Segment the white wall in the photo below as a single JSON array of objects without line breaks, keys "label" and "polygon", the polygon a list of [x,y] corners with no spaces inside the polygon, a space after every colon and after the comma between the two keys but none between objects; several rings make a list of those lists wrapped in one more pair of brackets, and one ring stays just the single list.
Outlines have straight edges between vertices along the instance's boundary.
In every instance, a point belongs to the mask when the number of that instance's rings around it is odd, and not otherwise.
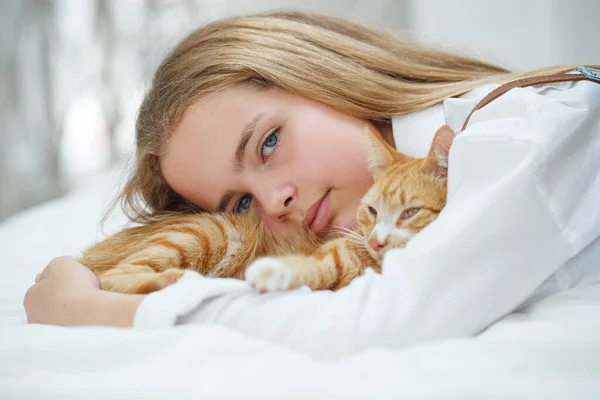
[{"label": "white wall", "polygon": [[418,38],[443,46],[473,52],[483,58],[514,69],[524,70],[551,65],[574,63],[600,64],[600,0],[506,0],[498,1],[476,0],[412,0],[411,5],[411,29]]}]

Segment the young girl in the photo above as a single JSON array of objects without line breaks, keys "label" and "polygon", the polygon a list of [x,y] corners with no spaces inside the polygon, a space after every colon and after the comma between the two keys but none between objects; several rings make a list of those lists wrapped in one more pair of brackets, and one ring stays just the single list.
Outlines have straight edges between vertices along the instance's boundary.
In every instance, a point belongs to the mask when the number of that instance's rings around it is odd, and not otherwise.
[{"label": "young girl", "polygon": [[[344,355],[374,345],[401,346],[430,339],[476,334],[504,315],[541,296],[600,280],[599,267],[590,261],[590,254],[600,254],[600,174],[600,85],[585,80],[512,90],[475,113],[466,130],[459,132],[469,112],[492,88],[521,76],[482,62],[423,47],[343,20],[304,13],[271,13],[218,21],[193,32],[163,61],[141,106],[137,122],[137,165],[121,196],[125,210],[134,221],[147,223],[165,218],[170,212],[227,211],[257,213],[272,231],[291,236],[304,225],[321,234],[330,224],[352,228],[357,204],[372,182],[367,168],[368,146],[362,130],[369,121],[391,145],[410,156],[424,156],[438,127],[448,123],[458,134],[449,157],[448,204],[438,219],[403,248],[386,253],[381,275],[368,272],[338,292],[300,290],[259,295],[246,282],[229,279],[208,279],[190,271],[176,284],[147,296],[118,294],[99,290],[95,275],[69,257],[58,257],[47,266],[24,297],[29,322],[68,325],[90,324],[129,327],[160,327],[189,323],[218,323],[322,358]],[[575,70],[574,66],[531,72],[531,76]]]}]

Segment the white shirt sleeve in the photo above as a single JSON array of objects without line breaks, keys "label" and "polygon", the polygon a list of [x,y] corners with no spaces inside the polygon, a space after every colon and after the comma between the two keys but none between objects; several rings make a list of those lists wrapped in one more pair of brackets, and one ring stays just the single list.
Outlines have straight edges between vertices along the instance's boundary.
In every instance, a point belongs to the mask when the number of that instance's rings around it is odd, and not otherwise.
[{"label": "white shirt sleeve", "polygon": [[[577,82],[534,88],[514,89],[474,114],[468,128],[457,136],[450,152],[447,205],[436,221],[421,232],[404,248],[386,253],[381,276],[369,271],[338,292],[300,290],[262,295],[255,293],[245,282],[226,279],[208,279],[190,271],[179,283],[148,296],[141,304],[134,321],[135,327],[157,327],[183,323],[223,324],[233,329],[321,358],[329,359],[350,354],[370,346],[403,346],[433,339],[476,334],[523,303],[540,284],[600,234],[600,85],[589,82]],[[444,102],[445,120],[457,130],[469,111],[488,90]]]}]

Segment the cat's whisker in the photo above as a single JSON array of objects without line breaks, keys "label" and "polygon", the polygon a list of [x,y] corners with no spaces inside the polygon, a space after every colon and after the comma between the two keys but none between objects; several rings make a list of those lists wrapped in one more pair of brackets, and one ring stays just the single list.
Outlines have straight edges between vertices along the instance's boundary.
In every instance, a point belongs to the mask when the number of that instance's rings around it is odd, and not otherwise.
[{"label": "cat's whisker", "polygon": [[358,235],[348,235],[347,237],[357,243],[366,243],[365,239],[362,236]]},{"label": "cat's whisker", "polygon": [[325,230],[343,230],[348,229],[343,226],[334,224],[330,224],[325,227]]},{"label": "cat's whisker", "polygon": [[326,240],[328,240],[334,236],[341,234],[341,235],[345,236],[345,230],[348,230],[345,227],[337,225],[327,225],[325,229],[326,236]]},{"label": "cat's whisker", "polygon": [[342,235],[350,240],[355,244],[359,246],[366,246],[366,241],[364,237],[358,233],[353,230],[343,226],[334,226],[340,230],[338,232],[342,234]]},{"label": "cat's whisker", "polygon": [[331,229],[335,229],[346,232],[353,232],[352,230],[342,225],[336,225],[332,224],[327,226]]},{"label": "cat's whisker", "polygon": [[343,226],[339,225],[329,225],[327,229],[333,232],[342,234],[345,236],[349,233],[353,232],[349,229]]},{"label": "cat's whisker", "polygon": [[367,243],[364,237],[355,231],[344,226],[338,225],[330,225],[325,229],[331,232],[328,236],[335,234],[341,235],[352,244],[357,247],[366,249]]}]

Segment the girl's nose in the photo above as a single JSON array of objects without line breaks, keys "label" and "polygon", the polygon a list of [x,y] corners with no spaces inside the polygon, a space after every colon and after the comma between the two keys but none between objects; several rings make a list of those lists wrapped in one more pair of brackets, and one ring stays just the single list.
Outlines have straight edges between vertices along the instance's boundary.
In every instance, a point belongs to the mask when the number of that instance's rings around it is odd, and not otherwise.
[{"label": "girl's nose", "polygon": [[278,221],[282,221],[289,217],[293,209],[297,197],[295,189],[289,184],[278,189],[272,190],[265,189],[260,199],[258,199],[266,215],[273,220]]}]

